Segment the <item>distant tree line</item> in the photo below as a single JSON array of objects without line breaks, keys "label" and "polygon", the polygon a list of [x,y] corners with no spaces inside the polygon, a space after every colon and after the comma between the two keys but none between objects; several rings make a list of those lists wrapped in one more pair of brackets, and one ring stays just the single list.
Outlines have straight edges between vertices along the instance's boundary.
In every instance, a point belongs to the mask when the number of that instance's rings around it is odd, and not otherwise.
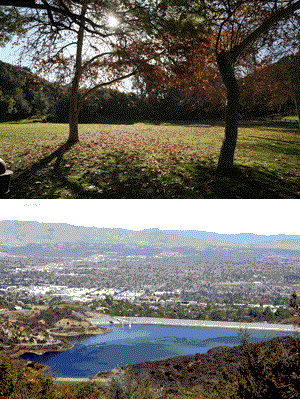
[{"label": "distant tree line", "polygon": [[[175,87],[167,89],[149,91],[138,88],[132,93],[127,93],[114,89],[101,88],[94,92],[85,102],[79,115],[79,123],[116,123],[140,121],[195,121],[211,119],[220,119],[224,117],[225,105],[222,99],[222,85],[219,81],[220,90],[206,98],[204,92],[193,96],[193,91],[187,91]],[[43,117],[45,121],[52,122],[67,123],[69,118],[70,88],[49,82],[31,73],[30,69],[11,65],[0,61],[0,122],[18,120],[33,117]],[[290,58],[284,58],[280,62],[264,68],[239,80],[241,91],[241,118],[262,118],[276,114],[286,115],[295,113],[295,107],[287,76],[289,70]]]},{"label": "distant tree line", "polygon": [[273,313],[270,307],[248,308],[244,306],[229,307],[219,307],[213,304],[209,304],[204,308],[198,305],[187,306],[179,303],[173,304],[156,304],[156,305],[145,303],[137,304],[124,300],[114,300],[108,295],[105,300],[94,301],[92,307],[96,311],[99,307],[106,310],[109,315],[124,316],[131,317],[135,316],[146,317],[172,318],[181,319],[195,319],[204,320],[223,321],[246,322],[259,322],[280,323],[284,320],[288,319],[292,317],[292,312],[288,309],[281,306]]},{"label": "distant tree line", "polygon": [[[132,93],[126,93],[111,89],[104,89],[102,88],[89,97],[84,104],[79,114],[79,123],[112,123],[142,121],[194,121],[211,118],[219,118],[222,114],[222,110],[217,110],[213,113],[198,109],[191,104],[181,104],[179,96],[172,92],[162,94],[158,93],[142,99],[138,94]],[[68,92],[63,97],[54,104],[49,111],[47,121],[68,123],[70,97]]]}]

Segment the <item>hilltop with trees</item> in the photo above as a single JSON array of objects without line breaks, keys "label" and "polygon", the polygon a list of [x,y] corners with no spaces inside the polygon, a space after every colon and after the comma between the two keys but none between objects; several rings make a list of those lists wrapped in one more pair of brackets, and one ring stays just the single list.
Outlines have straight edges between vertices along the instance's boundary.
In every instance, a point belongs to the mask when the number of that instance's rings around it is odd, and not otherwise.
[{"label": "hilltop with trees", "polygon": [[7,121],[13,121],[33,117],[45,118],[50,109],[60,97],[62,91],[57,84],[48,82],[35,74],[32,73],[29,68],[15,66],[0,61],[0,122]]}]

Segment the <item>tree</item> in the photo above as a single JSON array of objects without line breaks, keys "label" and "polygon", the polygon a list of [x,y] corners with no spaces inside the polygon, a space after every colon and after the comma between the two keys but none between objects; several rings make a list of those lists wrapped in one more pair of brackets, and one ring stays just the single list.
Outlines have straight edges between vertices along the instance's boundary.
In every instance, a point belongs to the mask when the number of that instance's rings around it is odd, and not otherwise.
[{"label": "tree", "polygon": [[[127,14],[128,10],[124,8],[122,2],[117,0],[113,1],[76,1],[70,0],[66,3],[53,1],[44,2],[45,8],[38,7],[30,11],[26,10],[22,12],[22,19],[26,28],[26,34],[23,35],[27,42],[23,49],[22,56],[30,54],[37,72],[55,74],[61,84],[68,85],[71,89],[69,115],[69,135],[68,142],[72,144],[78,141],[78,116],[85,99],[102,86],[114,84],[133,75],[139,66],[143,62],[143,58],[137,58],[135,54],[131,52],[131,44],[136,38],[130,19]],[[64,4],[64,12],[57,8],[57,4]],[[121,28],[117,28],[117,20],[123,23]],[[112,11],[116,16],[113,21],[111,15]],[[115,26],[110,25],[109,21],[115,22]]]},{"label": "tree", "polygon": [[297,54],[292,57],[290,69],[289,73],[290,77],[291,87],[293,94],[295,102],[296,110],[298,118],[299,124],[299,128],[300,126],[300,54]]},{"label": "tree", "polygon": [[13,115],[16,111],[16,110],[15,106],[16,102],[12,96],[8,94],[3,94],[2,90],[0,88],[0,121],[4,121],[8,116]]},{"label": "tree", "polygon": [[1,398],[51,398],[56,397],[55,389],[51,377],[25,366],[25,364],[21,361],[13,360],[6,356],[0,356],[0,394]]},{"label": "tree", "polygon": [[11,40],[14,34],[20,34],[23,29],[22,21],[19,13],[17,9],[9,7],[1,6],[0,4],[0,45],[1,47],[5,46],[7,42]]},{"label": "tree", "polygon": [[[174,111],[177,105],[184,106],[192,110],[203,109],[208,112],[219,107],[223,94],[219,84],[216,68],[212,61],[210,29],[205,22],[208,7],[202,2],[190,2],[186,0],[170,1],[163,0],[158,2],[136,0],[134,14],[137,19],[137,27],[142,33],[140,51],[145,51],[145,43],[147,51],[163,53],[163,57],[153,57],[150,64],[139,70],[135,78],[135,86],[146,103],[156,111],[167,105],[164,103],[171,103]],[[149,43],[154,44],[150,48]]]},{"label": "tree", "polygon": [[[71,0],[67,2],[52,0],[45,1],[35,7],[35,12],[30,11],[30,16],[38,14],[38,18],[32,19],[35,40],[28,42],[37,49],[37,57],[44,66],[55,65],[60,66],[60,75],[63,69],[70,71],[70,66],[74,66],[70,112],[70,124],[69,143],[78,141],[78,113],[83,101],[94,90],[85,88],[79,83],[88,79],[94,83],[96,88],[129,77],[139,71],[147,85],[157,87],[156,81],[161,83],[164,90],[169,89],[180,82],[183,92],[189,87],[188,75],[195,77],[197,71],[204,90],[204,95],[209,82],[213,82],[217,66],[226,90],[226,104],[225,133],[218,164],[219,170],[226,171],[232,169],[238,133],[238,122],[240,91],[237,78],[237,66],[242,67],[251,60],[255,63],[261,58],[264,50],[270,47],[288,32],[292,38],[291,17],[297,17],[297,12],[300,8],[300,0],[217,0],[168,0],[152,1],[126,0],[110,2],[94,0],[89,2]],[[107,23],[107,15],[112,9],[122,21],[122,29],[111,29]],[[67,58],[66,53],[72,46],[76,46],[76,57],[74,52]],[[191,75],[191,60],[197,60],[204,58],[204,63],[194,63]],[[104,82],[103,77],[112,74],[111,78]],[[88,60],[82,60],[83,56],[91,55]],[[96,36],[98,41],[96,47],[93,41]],[[45,50],[49,51],[49,56],[45,58]],[[206,79],[205,73],[212,78]],[[66,34],[70,38],[66,43]],[[87,43],[88,51],[83,46]]]},{"label": "tree", "polygon": [[[219,157],[218,170],[229,171],[233,168],[234,155],[237,141],[240,91],[238,81],[237,68],[241,71],[250,62],[254,65],[260,64],[265,52],[274,45],[287,46],[286,41],[298,37],[293,29],[291,18],[298,18],[297,12],[300,8],[300,2],[295,0],[269,0],[226,0],[208,0],[188,2],[184,0],[161,0],[160,2],[142,1],[137,0],[139,15],[148,14],[149,25],[148,30],[155,39],[159,38],[162,45],[168,46],[174,40],[187,41],[187,32],[194,41],[203,41],[208,40],[206,47],[198,47],[198,55],[206,58],[212,69],[216,64],[226,90],[226,101],[225,134]],[[202,66],[198,64],[199,82],[203,81]],[[175,62],[179,61],[179,53],[176,53]],[[290,42],[288,44],[289,50],[295,45]]]},{"label": "tree", "polygon": [[2,5],[12,6],[19,7],[26,7],[33,8],[37,5],[36,4],[35,0],[1,0],[0,3]]},{"label": "tree", "polygon": [[277,62],[263,67],[246,76],[240,80],[240,88],[241,92],[240,101],[241,113],[243,116],[259,118],[274,114],[290,113],[293,112],[294,108],[293,94],[291,88],[291,80],[289,76],[293,57],[283,57]]},{"label": "tree", "polygon": [[220,398],[247,398],[251,399],[260,398],[298,398],[300,391],[299,379],[300,375],[299,352],[299,348],[300,344],[299,339],[295,339],[290,337],[280,337],[268,341],[257,343],[250,343],[248,337],[244,335],[242,338],[242,344],[236,365],[236,372],[231,372],[225,369],[222,372],[223,378],[215,385],[216,395]]},{"label": "tree", "polygon": [[277,2],[255,1],[252,6],[249,1],[227,1],[228,7],[224,7],[224,15],[218,29],[218,33],[215,48],[217,64],[224,84],[227,91],[227,97],[225,127],[225,135],[219,158],[218,169],[223,170],[232,169],[235,149],[237,140],[238,128],[239,98],[240,92],[234,69],[234,66],[239,58],[243,56],[247,48],[269,32],[273,26],[284,21],[300,9],[300,1]]},{"label": "tree", "polygon": [[242,364],[239,369],[238,384],[238,391],[237,395],[246,398],[277,398],[298,397],[299,393],[299,386],[298,382],[299,376],[299,358],[295,354],[299,348],[299,342],[294,339],[292,345],[296,351],[287,352],[283,344],[279,342],[275,348],[264,349],[262,344],[257,344],[250,346],[244,343],[244,352],[246,360]]},{"label": "tree", "polygon": [[292,293],[290,298],[289,305],[294,311],[295,312],[297,312],[299,308],[299,301],[297,293],[294,290],[293,293]]},{"label": "tree", "polygon": [[159,119],[167,118],[170,119],[195,119],[204,118],[210,115],[218,115],[222,114],[225,95],[217,70],[211,60],[212,55],[210,49],[210,45],[205,36],[198,38],[188,38],[163,44],[167,49],[164,55],[164,59],[158,60],[155,65],[151,65],[147,70],[139,70],[139,74],[135,76],[135,85],[143,100],[147,105],[149,114],[157,115]]},{"label": "tree", "polygon": [[15,119],[22,119],[37,115],[45,115],[51,107],[60,96],[61,90],[57,86],[46,81],[31,73],[30,69],[11,65],[0,61],[0,100],[1,104],[0,117],[0,121],[5,121]]}]

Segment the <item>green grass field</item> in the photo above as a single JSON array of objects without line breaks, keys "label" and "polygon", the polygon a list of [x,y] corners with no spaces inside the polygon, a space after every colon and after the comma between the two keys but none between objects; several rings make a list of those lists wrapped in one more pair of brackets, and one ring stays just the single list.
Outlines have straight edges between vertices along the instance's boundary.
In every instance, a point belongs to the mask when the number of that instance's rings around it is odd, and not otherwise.
[{"label": "green grass field", "polygon": [[22,123],[0,123],[0,157],[6,161],[8,168],[14,171],[10,192],[5,198],[300,198],[299,150],[300,136],[296,124],[287,124],[282,126],[268,125],[242,124],[239,130],[239,136],[235,159],[236,170],[229,176],[221,176],[215,170],[223,137],[224,127],[220,124],[198,126],[194,125],[148,124],[138,123],[130,125],[111,125],[83,124],[79,127],[80,141],[64,153],[59,163],[50,155],[68,139],[68,124]]}]

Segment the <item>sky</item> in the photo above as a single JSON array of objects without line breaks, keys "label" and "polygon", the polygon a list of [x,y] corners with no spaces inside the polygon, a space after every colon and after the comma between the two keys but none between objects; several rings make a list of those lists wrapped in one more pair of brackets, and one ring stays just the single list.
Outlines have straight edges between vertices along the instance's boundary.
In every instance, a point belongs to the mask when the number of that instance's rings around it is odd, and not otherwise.
[{"label": "sky", "polygon": [[101,228],[120,228],[132,230],[139,230],[152,228],[180,230],[195,230],[222,233],[251,233],[268,235],[275,234],[291,234],[300,235],[300,223],[299,200],[179,200],[90,200],[16,200],[2,199],[0,203],[0,220],[36,221],[40,222],[63,223],[79,226],[93,226]]},{"label": "sky", "polygon": [[[7,43],[5,47],[0,47],[0,61],[15,65],[22,67],[28,67],[35,74],[34,67],[31,61],[30,54],[25,57],[21,58],[20,53],[21,48],[18,46],[13,46],[12,43]],[[128,78],[118,84],[114,86],[112,84],[111,88],[117,88],[122,92],[129,92],[133,90],[132,85],[132,79]],[[39,76],[51,82],[57,80],[57,77],[53,74],[48,73],[44,74],[39,72]],[[113,18],[115,17],[110,17]]]},{"label": "sky", "polygon": [[6,47],[4,48],[0,48],[0,60],[4,62],[13,63],[14,60],[13,59],[12,52]]},{"label": "sky", "polygon": [[[19,47],[17,46],[13,46],[11,42],[10,42],[5,45],[5,47],[0,47],[0,60],[14,65],[20,65],[19,54]],[[26,66],[29,64],[25,62],[24,61],[23,63],[21,59],[21,66]]]}]

